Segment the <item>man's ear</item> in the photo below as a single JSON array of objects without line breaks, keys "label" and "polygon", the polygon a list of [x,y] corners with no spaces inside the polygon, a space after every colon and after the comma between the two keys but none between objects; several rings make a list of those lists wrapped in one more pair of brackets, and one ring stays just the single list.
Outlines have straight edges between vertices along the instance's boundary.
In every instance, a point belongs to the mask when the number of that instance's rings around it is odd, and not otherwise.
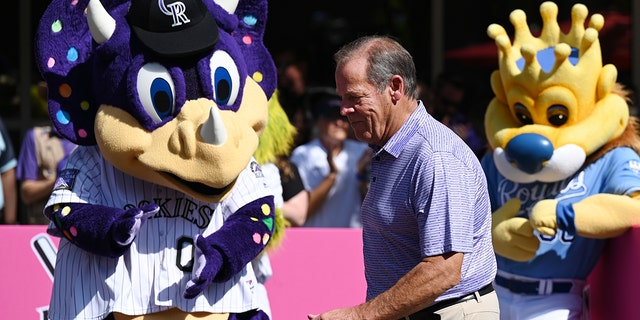
[{"label": "man's ear", "polygon": [[402,97],[404,89],[404,83],[403,78],[397,75],[393,75],[390,81],[390,89],[392,98],[397,101],[398,100]]}]

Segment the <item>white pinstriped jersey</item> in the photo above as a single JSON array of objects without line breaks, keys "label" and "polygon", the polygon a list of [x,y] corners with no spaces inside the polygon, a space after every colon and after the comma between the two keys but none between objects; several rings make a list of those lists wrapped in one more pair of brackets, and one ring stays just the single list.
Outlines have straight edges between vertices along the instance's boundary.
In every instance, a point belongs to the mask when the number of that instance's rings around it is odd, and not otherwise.
[{"label": "white pinstriped jersey", "polygon": [[[264,252],[251,262],[252,267],[258,281],[257,282],[254,296],[256,297],[260,304],[259,308],[267,314],[271,318],[272,316],[270,304],[265,284],[272,276],[273,272],[267,252]],[[276,208],[280,208],[283,206],[282,185],[278,167],[272,163],[264,163],[261,167],[264,174],[266,183],[268,187],[274,194],[274,204]]]},{"label": "white pinstriped jersey", "polygon": [[58,189],[59,180],[47,206],[59,203],[86,203],[125,208],[147,202],[154,202],[160,205],[160,212],[145,222],[129,250],[122,256],[116,259],[98,256],[84,251],[62,238],[59,246],[49,315],[50,319],[100,319],[114,311],[132,315],[153,313],[176,307],[189,312],[203,311],[210,312],[242,312],[257,308],[260,304],[254,296],[255,275],[251,267],[246,267],[226,283],[212,283],[200,296],[190,300],[183,298],[183,293],[192,274],[184,268],[192,258],[193,239],[196,234],[208,235],[219,229],[228,216],[247,203],[270,194],[260,171],[253,173],[250,165],[241,173],[230,196],[220,203],[204,203],[180,192],[135,178],[120,171],[103,159],[96,147],[79,147],[69,160],[66,169],[77,169],[77,173],[68,189]]}]

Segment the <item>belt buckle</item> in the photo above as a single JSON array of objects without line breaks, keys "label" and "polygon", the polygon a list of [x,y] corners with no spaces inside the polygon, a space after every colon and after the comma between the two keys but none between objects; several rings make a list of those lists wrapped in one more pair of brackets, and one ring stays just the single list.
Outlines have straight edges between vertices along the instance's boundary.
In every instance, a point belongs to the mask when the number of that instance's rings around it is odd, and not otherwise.
[{"label": "belt buckle", "polygon": [[544,279],[538,281],[538,294],[541,295],[549,295],[553,293],[553,280]]},{"label": "belt buckle", "polygon": [[572,288],[574,287],[574,283],[570,281],[555,281],[552,279],[547,279],[543,280],[540,280],[538,286],[538,295],[550,295],[556,293],[568,293],[572,292]]}]

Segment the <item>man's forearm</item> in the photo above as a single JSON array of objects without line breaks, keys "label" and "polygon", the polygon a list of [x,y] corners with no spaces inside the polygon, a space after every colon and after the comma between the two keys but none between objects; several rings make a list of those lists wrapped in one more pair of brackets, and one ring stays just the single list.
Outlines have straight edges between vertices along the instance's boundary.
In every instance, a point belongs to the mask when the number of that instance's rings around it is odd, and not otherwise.
[{"label": "man's forearm", "polygon": [[393,287],[371,300],[356,307],[357,314],[365,315],[367,320],[378,319],[399,319],[421,310],[430,305],[441,295],[446,291],[460,282],[463,253],[448,253],[444,255],[425,258],[409,272],[399,280]]}]

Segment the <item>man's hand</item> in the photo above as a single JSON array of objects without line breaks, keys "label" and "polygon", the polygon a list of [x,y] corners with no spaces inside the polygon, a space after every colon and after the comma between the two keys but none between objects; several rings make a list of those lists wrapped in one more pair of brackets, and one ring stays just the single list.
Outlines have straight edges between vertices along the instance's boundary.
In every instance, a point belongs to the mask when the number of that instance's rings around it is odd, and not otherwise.
[{"label": "man's hand", "polygon": [[341,309],[336,309],[317,315],[309,314],[308,317],[309,320],[348,320],[365,319],[363,318],[359,318],[356,313],[354,308],[339,308]]}]

